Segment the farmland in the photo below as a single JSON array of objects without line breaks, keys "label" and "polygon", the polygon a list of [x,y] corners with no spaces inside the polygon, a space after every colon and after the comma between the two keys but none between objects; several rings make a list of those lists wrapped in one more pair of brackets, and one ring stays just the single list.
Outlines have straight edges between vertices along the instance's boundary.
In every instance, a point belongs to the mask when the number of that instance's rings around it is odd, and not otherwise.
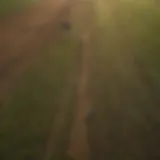
[{"label": "farmland", "polygon": [[[1,106],[0,117],[0,159],[5,160],[20,160],[24,159],[42,160],[61,160],[71,159],[70,155],[77,160],[84,160],[89,159],[89,154],[92,160],[104,160],[108,159],[115,160],[158,160],[160,156],[159,151],[160,140],[159,133],[160,112],[159,108],[160,104],[159,98],[160,86],[160,58],[159,54],[160,38],[159,32],[160,22],[160,13],[157,1],[145,0],[138,1],[128,0],[111,1],[107,0],[69,1],[62,0],[58,2],[48,0],[41,3],[19,15],[10,16],[5,22],[1,23],[1,45],[0,76],[1,74],[0,93]],[[69,30],[62,26],[62,22],[69,22],[70,26]],[[86,121],[86,115],[91,110],[91,117]]]}]

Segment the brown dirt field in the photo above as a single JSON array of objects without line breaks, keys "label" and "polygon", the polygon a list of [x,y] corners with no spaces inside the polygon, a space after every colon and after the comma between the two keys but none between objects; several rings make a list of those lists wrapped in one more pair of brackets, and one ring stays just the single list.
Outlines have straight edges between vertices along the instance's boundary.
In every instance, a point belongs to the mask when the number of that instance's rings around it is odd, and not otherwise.
[{"label": "brown dirt field", "polygon": [[43,0],[20,13],[14,13],[11,15],[0,21],[0,36],[1,34],[0,41],[0,101],[3,101],[7,96],[8,92],[10,88],[14,83],[17,79],[34,58],[38,54],[42,48],[44,48],[49,39],[53,39],[55,32],[56,25],[61,17],[61,11],[69,4],[67,0],[62,0],[58,1],[54,0]]}]

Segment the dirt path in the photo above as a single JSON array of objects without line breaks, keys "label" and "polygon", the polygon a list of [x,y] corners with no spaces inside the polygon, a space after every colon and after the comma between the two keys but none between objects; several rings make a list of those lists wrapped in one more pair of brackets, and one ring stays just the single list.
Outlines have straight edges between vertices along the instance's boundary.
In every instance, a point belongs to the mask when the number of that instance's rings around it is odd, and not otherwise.
[{"label": "dirt path", "polygon": [[74,122],[72,130],[71,135],[70,143],[68,153],[76,160],[88,160],[89,158],[89,149],[87,137],[87,130],[85,122],[85,118],[87,111],[88,106],[89,108],[89,99],[87,91],[87,86],[89,75],[90,70],[91,52],[90,37],[87,32],[82,38],[82,51],[81,55],[82,55],[80,72],[79,75],[77,86],[77,104],[75,113],[74,117]]},{"label": "dirt path", "polygon": [[[64,137],[67,137],[68,133],[65,131],[69,129],[68,126],[70,122],[68,123],[70,117],[69,116],[71,111],[70,102],[70,101],[72,97],[73,91],[75,87],[76,79],[77,78],[75,73],[71,73],[68,78],[68,82],[65,89],[64,90],[61,98],[60,107],[58,113],[53,121],[53,123],[50,134],[48,138],[46,147],[44,160],[51,160],[53,157],[58,160],[65,159],[64,157],[68,156],[66,154],[61,152],[65,152],[63,146],[61,146],[61,140],[62,142],[64,139]],[[64,135],[65,133],[65,136],[62,136]]]},{"label": "dirt path", "polygon": [[53,39],[55,32],[56,24],[60,18],[59,13],[67,6],[68,0],[61,0],[57,1],[53,0],[43,0],[38,3],[32,6],[26,10],[20,13],[16,13],[0,21],[0,36],[1,34],[0,41],[0,101],[3,101],[6,97],[10,88],[13,84],[17,77],[21,75],[21,74],[34,58],[45,46],[49,39]]},{"label": "dirt path", "polygon": [[[68,159],[66,158],[72,159],[72,158],[76,160],[88,160],[89,158],[89,151],[87,130],[86,128],[85,119],[86,113],[89,107],[89,99],[88,95],[87,86],[90,70],[91,56],[91,51],[90,38],[89,34],[85,34],[81,39],[81,43],[80,46],[77,46],[78,52],[78,56],[81,60],[77,59],[76,60],[80,61],[80,66],[76,67],[70,74],[68,83],[66,87],[63,92],[61,100],[61,106],[56,117],[53,122],[50,135],[48,141],[47,140],[46,153],[44,159],[45,160],[49,160],[53,158],[61,160],[62,159]],[[72,98],[73,90],[75,90],[76,88],[76,106],[73,107],[76,109],[71,110],[71,105],[70,107],[69,102],[73,97]],[[67,140],[70,136],[69,142],[69,146],[68,151],[66,154],[66,150],[68,146],[68,142],[66,145],[66,149],[62,147],[65,143],[60,141],[64,141],[64,136]],[[74,116],[72,120],[72,118],[71,113],[74,112]],[[67,125],[68,125],[70,126],[69,129]],[[73,122],[73,128],[71,125],[72,125]],[[70,130],[71,127],[71,132]]]},{"label": "dirt path", "polygon": [[78,33],[77,35],[80,39],[81,47],[81,51],[78,56],[79,66],[77,86],[77,97],[76,101],[77,101],[75,110],[73,123],[73,127],[71,130],[69,147],[68,148],[68,154],[76,160],[88,160],[90,157],[90,147],[88,141],[88,136],[86,122],[86,116],[88,111],[90,107],[90,94],[88,90],[88,84],[90,75],[91,63],[92,56],[91,53],[91,42],[90,37],[93,27],[93,20],[94,12],[93,1],[87,0],[85,1],[77,1],[77,5],[74,9],[76,22]]}]

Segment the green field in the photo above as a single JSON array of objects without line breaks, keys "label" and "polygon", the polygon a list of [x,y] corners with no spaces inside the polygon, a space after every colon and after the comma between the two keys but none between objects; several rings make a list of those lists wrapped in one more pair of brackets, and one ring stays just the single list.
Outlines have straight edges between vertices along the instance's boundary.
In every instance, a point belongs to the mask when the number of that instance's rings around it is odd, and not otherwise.
[{"label": "green field", "polygon": [[[160,58],[159,54],[160,38],[159,30],[160,26],[160,12],[158,6],[148,0],[141,0],[141,2],[132,0],[108,1],[103,0],[97,0],[95,3],[94,23],[91,23],[91,19],[84,15],[81,7],[75,9],[73,17],[75,28],[73,28],[74,35],[80,37],[91,24],[93,27],[93,31],[91,35],[92,47],[92,68],[89,86],[92,106],[95,110],[95,116],[88,124],[89,143],[95,160],[150,160],[152,159],[159,160],[154,157],[157,153],[159,142],[159,129],[157,130],[156,125],[159,124],[159,111],[155,101],[157,100],[160,84]],[[64,37],[63,34],[56,37],[53,43],[46,49],[42,52],[35,62],[23,75],[15,87],[11,89],[10,99],[3,107],[0,125],[0,159],[4,160],[40,160],[44,158],[47,141],[56,116],[63,103],[64,94],[69,83],[68,80],[70,76],[77,68],[75,67],[78,63],[77,58],[77,41],[74,36]],[[59,143],[57,147],[58,153],[64,153],[66,149],[73,108],[75,105],[75,86],[70,87],[71,95],[67,105],[69,109],[67,125],[61,133],[58,140]],[[142,65],[142,71],[145,76],[141,75],[141,67],[139,63]],[[83,8],[86,14],[88,8]],[[148,87],[148,80],[151,84]]]},{"label": "green field", "polygon": [[[16,86],[12,90],[10,95],[11,97],[10,101],[4,106],[2,111],[3,115],[1,118],[0,133],[0,139],[1,143],[0,148],[0,159],[13,160],[31,159],[35,159],[39,160],[44,158],[45,151],[49,136],[50,136],[55,116],[59,110],[60,107],[65,107],[61,105],[65,105],[72,109],[74,101],[73,95],[76,86],[71,86],[69,89],[71,93],[69,97],[68,104],[63,104],[64,94],[69,83],[69,77],[75,69],[75,55],[76,45],[71,36],[65,38],[59,37],[53,44],[43,51],[36,61],[23,75]],[[64,139],[63,135],[59,138]]]},{"label": "green field", "polygon": [[[104,35],[103,38],[105,38],[104,42],[105,41],[110,38],[111,38],[116,41],[116,36],[122,36],[125,40],[125,38],[129,40],[131,44],[131,49],[138,58],[144,62],[147,67],[148,67],[150,76],[154,78],[152,79],[154,80],[158,79],[157,82],[158,83],[160,79],[159,75],[159,71],[160,67],[159,62],[160,59],[159,54],[160,37],[158,33],[159,32],[160,20],[160,13],[158,4],[156,2],[148,0],[142,0],[141,2],[134,0],[136,1],[128,0],[122,0],[118,2],[112,4],[111,2],[106,2],[103,0],[98,0],[97,3],[97,20],[99,28]],[[116,45],[116,43],[112,42]],[[128,45],[127,43],[126,46]]]},{"label": "green field", "polygon": [[157,6],[149,1],[136,1],[128,0],[114,1],[96,0],[96,20],[97,24],[92,36],[93,56],[93,66],[90,81],[90,88],[92,96],[92,105],[95,109],[96,117],[88,124],[90,135],[90,144],[91,142],[95,159],[112,159],[117,160],[132,159],[147,160],[146,156],[151,157],[148,159],[155,159],[152,157],[156,156],[159,157],[158,150],[159,140],[157,124],[159,124],[159,102],[158,97],[160,82],[160,62],[159,52],[160,40],[159,28],[160,20],[160,12]]},{"label": "green field", "polygon": [[0,15],[5,15],[9,13],[12,13],[14,11],[18,11],[23,9],[29,5],[30,3],[34,3],[37,1],[31,0],[1,0],[0,3]]}]

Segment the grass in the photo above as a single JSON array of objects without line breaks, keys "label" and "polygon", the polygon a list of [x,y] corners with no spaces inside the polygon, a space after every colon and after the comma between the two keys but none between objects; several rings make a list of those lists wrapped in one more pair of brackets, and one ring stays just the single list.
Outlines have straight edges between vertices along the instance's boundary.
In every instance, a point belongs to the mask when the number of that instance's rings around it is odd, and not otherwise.
[{"label": "grass", "polygon": [[[141,94],[144,92],[137,88],[136,81],[134,75],[129,72],[130,68],[123,70],[118,68],[117,64],[122,57],[124,51],[131,51],[130,55],[133,53],[137,58],[147,66],[147,72],[157,87],[160,81],[159,76],[159,37],[158,33],[159,27],[159,11],[155,6],[145,3],[139,3],[135,1],[119,1],[119,5],[107,4],[106,0],[99,0],[99,4],[96,15],[97,23],[94,29],[92,40],[93,48],[93,66],[91,76],[91,84],[92,104],[96,111],[96,116],[88,126],[89,138],[93,153],[95,159],[133,159],[142,159],[146,160],[144,156],[152,156],[148,151],[156,150],[155,143],[158,143],[156,133],[151,129],[158,129],[153,127],[154,119],[150,114],[154,113],[154,107],[147,103],[146,97]],[[62,98],[63,92],[67,84],[67,77],[72,70],[74,65],[74,56],[76,44],[71,40],[60,38],[47,50],[39,57],[35,63],[24,75],[17,86],[13,89],[10,102],[5,106],[3,114],[1,118],[0,133],[0,158],[9,160],[33,159],[41,160],[44,154],[47,138],[49,133],[55,116],[58,112]],[[75,29],[75,35],[79,35],[85,31],[85,21],[89,17],[82,18],[78,25],[80,14],[74,14],[75,22],[77,25]],[[69,133],[67,126],[62,134],[63,138],[59,141],[64,151],[66,146],[67,141],[65,133]],[[71,96],[70,107],[74,107],[74,96]],[[113,97],[114,95],[119,95],[116,100]],[[149,140],[153,142],[151,147]],[[81,9],[76,11],[83,12]]]},{"label": "grass", "polygon": [[106,63],[106,67],[109,60],[107,60],[108,56],[106,55],[121,54],[120,51],[127,52],[124,50],[128,50],[128,56],[132,52],[135,58],[142,64],[147,75],[157,89],[158,91],[160,88],[160,76],[159,72],[160,68],[160,58],[159,54],[160,48],[159,50],[160,40],[159,32],[160,22],[160,14],[159,7],[152,1],[148,0],[139,2],[139,1],[126,0],[122,0],[116,3],[106,2],[103,0],[97,0],[97,28],[95,31],[95,38],[93,38],[94,53],[96,64],[100,63],[102,66],[102,62]]},{"label": "grass", "polygon": [[33,0],[1,0],[0,3],[0,15],[5,15],[11,12],[21,10],[28,6],[30,3],[35,3],[35,1]]},{"label": "grass", "polygon": [[[160,59],[158,52],[159,54],[160,37],[158,33],[159,32],[160,20],[160,14],[158,6],[155,5],[153,1],[148,0],[139,2],[139,1],[122,0],[109,8],[107,7],[107,3],[102,0],[99,0],[101,7],[99,4],[98,17],[99,21],[98,22],[99,26],[103,29],[103,32],[105,40],[107,40],[107,36],[112,37],[114,37],[111,39],[115,39],[116,34],[121,34],[121,36],[125,38],[126,36],[130,42],[132,46],[131,50],[133,51],[137,58],[143,62],[146,66],[148,69],[148,73],[149,75],[158,86],[160,81],[159,72],[160,67],[159,63]],[[105,7],[106,5],[106,9],[102,9]]]},{"label": "grass", "polygon": [[[149,104],[145,94],[142,88],[139,88],[134,70],[138,71],[135,64],[135,68],[132,70],[131,66],[127,61],[127,57],[129,62],[132,55],[145,66],[146,73],[157,88],[160,84],[159,69],[160,71],[159,47],[160,39],[158,28],[160,20],[159,11],[157,7],[149,2],[147,3],[140,3],[136,1],[123,0],[113,3],[111,1],[99,0],[96,14],[97,16],[97,23],[92,37],[93,55],[93,65],[90,82],[90,87],[92,96],[92,104],[96,111],[96,116],[88,126],[91,137],[90,138],[90,142],[92,145],[95,159],[134,159],[146,160],[146,156],[150,157],[152,160],[155,155],[159,156],[157,144],[159,143],[159,137],[155,136],[160,132],[155,127],[159,122],[159,111],[153,103]],[[155,93],[151,92],[149,99],[153,99],[150,97],[159,96]]]},{"label": "grass", "polygon": [[[36,61],[28,70],[19,81],[17,86],[12,89],[11,99],[5,107],[4,105],[3,116],[1,117],[0,134],[0,158],[8,160],[36,159],[38,160],[43,159],[47,140],[52,126],[54,118],[58,111],[59,107],[61,107],[62,96],[65,91],[66,85],[68,85],[68,77],[73,70],[74,60],[74,54],[76,46],[72,39],[73,38],[65,39],[58,38],[55,43],[41,54]],[[70,104],[69,108],[73,106],[73,96],[71,95],[69,102]],[[69,88],[72,90],[75,88]]]}]

